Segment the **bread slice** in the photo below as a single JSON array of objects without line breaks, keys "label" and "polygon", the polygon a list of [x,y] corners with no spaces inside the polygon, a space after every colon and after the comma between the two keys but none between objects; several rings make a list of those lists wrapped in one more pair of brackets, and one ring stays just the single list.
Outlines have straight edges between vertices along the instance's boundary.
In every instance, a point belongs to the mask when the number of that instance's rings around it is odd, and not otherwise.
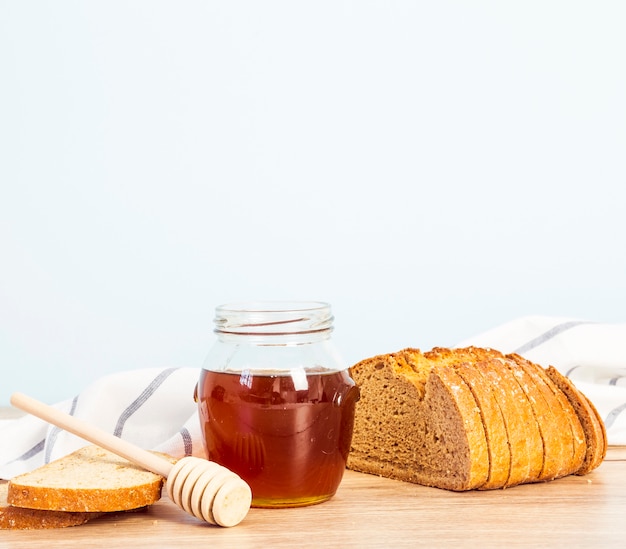
[{"label": "bread slice", "polygon": [[511,463],[511,454],[505,422],[500,406],[493,392],[486,382],[478,368],[471,364],[463,363],[454,366],[457,372],[470,388],[480,409],[487,440],[489,456],[489,473],[486,482],[479,488],[485,490],[505,487],[509,478]]},{"label": "bread slice", "polygon": [[75,526],[83,524],[91,519],[99,517],[102,513],[52,511],[34,509],[29,509],[11,506],[7,503],[8,483],[4,482],[0,484],[0,529],[44,529],[61,528]]},{"label": "bread slice", "polygon": [[370,358],[353,367],[352,374],[360,389],[361,400],[366,406],[357,405],[357,416],[348,465],[353,469],[396,479],[459,491],[477,488],[487,480],[489,461],[486,439],[478,407],[468,387],[452,368],[442,368],[434,373],[419,351],[407,348],[398,353]]},{"label": "bread slice", "polygon": [[566,396],[578,417],[584,432],[586,443],[586,450],[583,462],[576,474],[583,475],[598,467],[606,455],[606,430],[603,422],[596,408],[588,399],[567,377],[562,374],[553,366],[548,366],[546,373]]},{"label": "bread slice", "polygon": [[[496,350],[473,348],[462,349],[436,348],[426,353],[411,349],[366,359],[353,366],[350,371],[361,391],[361,398],[357,405],[351,450],[348,459],[348,467],[355,470],[452,490],[491,489],[549,480],[570,474],[586,472],[598,466],[603,457],[605,429],[583,396],[572,402],[543,368],[514,355],[506,356]],[[585,420],[594,434],[583,441],[576,435],[583,426],[577,406],[585,411]],[[593,446],[588,467],[580,467],[580,447]]]},{"label": "bread slice", "polygon": [[544,462],[540,480],[550,480],[575,473],[581,466],[586,450],[586,444],[583,429],[578,417],[566,396],[554,383],[547,374],[545,369],[515,353],[511,353],[506,356],[526,371],[533,378],[549,409],[538,412],[544,414],[544,419],[539,422],[544,440],[545,451]]},{"label": "bread slice", "polygon": [[93,445],[82,448],[69,455],[45,465],[33,471],[15,477],[9,481],[7,499],[9,504],[19,507],[34,509],[86,513],[123,511],[144,507],[159,500],[164,479],[159,475],[149,472],[106,450]]},{"label": "bread slice", "polygon": [[[585,394],[578,390],[578,393],[582,398],[595,417],[595,422],[592,420],[593,427],[593,431],[598,438],[598,452],[595,460],[592,464],[589,470],[591,470],[599,466],[606,456],[608,445],[608,441],[606,429],[603,420],[594,404],[591,401]],[[581,466],[581,467],[576,474],[582,475],[586,474],[587,471]],[[597,434],[599,429],[601,433]]]},{"label": "bread slice", "polygon": [[543,457],[540,469],[531,472],[531,477],[539,481],[551,480],[574,472],[568,469],[570,458],[570,434],[569,420],[559,413],[554,406],[556,404],[552,391],[528,364],[521,360],[515,360],[512,356],[504,359],[524,391],[532,407],[542,445],[540,451],[538,448],[534,451],[541,452]]}]

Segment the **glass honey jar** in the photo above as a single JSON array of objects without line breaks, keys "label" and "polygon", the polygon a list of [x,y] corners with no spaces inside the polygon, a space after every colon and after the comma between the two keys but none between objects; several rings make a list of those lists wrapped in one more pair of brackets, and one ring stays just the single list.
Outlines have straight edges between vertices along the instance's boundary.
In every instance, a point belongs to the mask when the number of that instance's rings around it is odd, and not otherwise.
[{"label": "glass honey jar", "polygon": [[330,304],[317,302],[255,302],[219,306],[216,310],[215,329],[217,339],[204,362],[197,388],[197,401],[207,457],[235,472],[248,482],[252,491],[252,506],[269,508],[305,506],[326,501],[334,495],[342,479],[351,443],[355,408],[359,393],[331,340],[333,320]]}]

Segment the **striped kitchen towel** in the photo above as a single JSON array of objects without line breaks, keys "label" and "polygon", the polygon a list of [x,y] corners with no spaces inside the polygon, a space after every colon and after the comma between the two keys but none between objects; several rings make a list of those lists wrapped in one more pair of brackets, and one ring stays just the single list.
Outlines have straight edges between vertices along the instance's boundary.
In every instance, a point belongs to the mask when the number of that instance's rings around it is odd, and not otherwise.
[{"label": "striped kitchen towel", "polygon": [[[192,368],[171,368],[167,369],[138,369],[112,374],[98,379],[74,398],[54,405],[59,409],[144,448],[164,452],[176,457],[187,455],[204,456],[196,405],[193,397],[200,370]],[[88,443],[78,437],[49,424],[31,415],[26,415],[19,418],[0,422],[0,479],[7,479],[35,468],[74,451]]]},{"label": "striped kitchen towel", "polygon": [[570,318],[531,316],[515,320],[461,342],[456,346],[461,347],[472,345],[493,348],[505,353],[515,352],[544,367],[551,365],[569,377],[574,383],[594,404],[605,421],[609,445],[626,445],[626,323],[614,324],[593,322]]}]

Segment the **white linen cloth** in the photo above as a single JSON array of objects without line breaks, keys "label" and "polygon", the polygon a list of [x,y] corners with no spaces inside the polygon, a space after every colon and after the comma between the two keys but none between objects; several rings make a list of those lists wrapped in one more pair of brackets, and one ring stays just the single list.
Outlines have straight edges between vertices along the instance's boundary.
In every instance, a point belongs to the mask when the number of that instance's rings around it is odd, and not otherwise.
[{"label": "white linen cloth", "polygon": [[[508,323],[459,343],[457,347],[470,345],[491,347],[505,353],[516,352],[543,366],[552,365],[568,376],[595,404],[606,423],[609,445],[626,445],[626,324],[602,324],[567,318],[545,317],[525,317]],[[60,409],[144,448],[165,452],[176,457],[187,455],[205,456],[196,405],[193,399],[194,389],[200,374],[200,368],[171,368],[167,369],[139,369],[108,375],[97,380],[74,398],[54,405]],[[7,479],[63,456],[85,445],[85,441],[31,416],[0,422],[0,478]]]}]

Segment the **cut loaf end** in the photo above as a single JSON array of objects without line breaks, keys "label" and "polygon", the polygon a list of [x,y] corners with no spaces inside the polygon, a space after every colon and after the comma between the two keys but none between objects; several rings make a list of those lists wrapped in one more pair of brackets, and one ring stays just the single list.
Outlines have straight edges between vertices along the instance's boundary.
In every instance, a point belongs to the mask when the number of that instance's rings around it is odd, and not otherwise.
[{"label": "cut loaf end", "polygon": [[408,349],[395,354],[378,356],[360,363],[352,369],[352,375],[360,388],[361,396],[357,407],[351,452],[348,461],[348,466],[353,469],[396,479],[454,490],[464,490],[476,488],[484,483],[488,472],[487,445],[479,410],[468,388],[451,368],[442,367],[437,373],[433,373],[427,360],[416,350]]}]

